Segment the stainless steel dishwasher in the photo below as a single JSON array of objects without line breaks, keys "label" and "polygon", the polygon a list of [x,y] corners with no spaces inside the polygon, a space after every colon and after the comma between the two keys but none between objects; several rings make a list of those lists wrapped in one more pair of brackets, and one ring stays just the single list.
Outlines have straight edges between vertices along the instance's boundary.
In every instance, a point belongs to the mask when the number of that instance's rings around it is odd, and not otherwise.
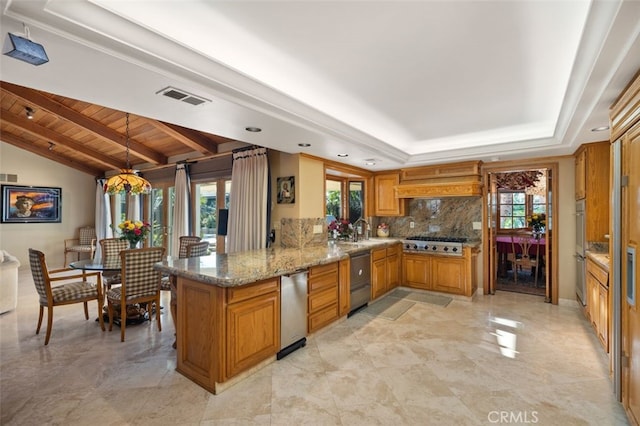
[{"label": "stainless steel dishwasher", "polygon": [[370,251],[364,251],[358,253],[352,254],[350,258],[350,307],[348,316],[350,316],[359,310],[367,306],[371,296],[370,261]]},{"label": "stainless steel dishwasher", "polygon": [[307,325],[307,281],[308,273],[307,270],[281,276],[281,341],[280,350],[277,354],[277,359],[279,360],[296,350],[306,345]]}]

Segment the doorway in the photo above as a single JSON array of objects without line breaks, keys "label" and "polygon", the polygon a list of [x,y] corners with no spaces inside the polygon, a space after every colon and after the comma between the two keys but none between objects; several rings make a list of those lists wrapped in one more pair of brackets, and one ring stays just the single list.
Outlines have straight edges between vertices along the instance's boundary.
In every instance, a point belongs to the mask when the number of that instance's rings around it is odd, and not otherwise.
[{"label": "doorway", "polygon": [[483,216],[485,232],[483,236],[485,281],[484,294],[493,294],[497,291],[511,291],[542,296],[545,302],[557,304],[558,300],[557,277],[557,251],[552,248],[558,244],[554,240],[554,217],[556,217],[557,195],[557,163],[544,164],[540,163],[526,164],[495,165],[484,168],[485,196],[486,201]]}]

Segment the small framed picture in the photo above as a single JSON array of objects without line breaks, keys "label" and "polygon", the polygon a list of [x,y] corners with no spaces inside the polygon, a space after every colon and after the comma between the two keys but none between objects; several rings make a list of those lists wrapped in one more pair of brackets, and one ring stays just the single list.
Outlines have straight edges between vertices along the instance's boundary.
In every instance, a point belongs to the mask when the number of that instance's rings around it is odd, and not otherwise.
[{"label": "small framed picture", "polygon": [[1,222],[6,223],[61,223],[61,188],[48,187],[1,185],[2,199],[2,211]]},{"label": "small framed picture", "polygon": [[277,203],[280,204],[293,204],[295,201],[295,176],[290,176],[288,177],[277,177],[277,190],[278,188]]}]

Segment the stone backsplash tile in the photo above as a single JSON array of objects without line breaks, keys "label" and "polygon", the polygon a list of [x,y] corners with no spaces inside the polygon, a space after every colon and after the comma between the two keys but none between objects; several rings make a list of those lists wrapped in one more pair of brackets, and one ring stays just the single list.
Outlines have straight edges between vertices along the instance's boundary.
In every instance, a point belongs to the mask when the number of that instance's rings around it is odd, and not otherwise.
[{"label": "stone backsplash tile", "polygon": [[[472,241],[481,240],[482,230],[473,230],[473,222],[482,222],[482,197],[446,197],[437,199],[412,199],[409,204],[408,215],[401,217],[375,217],[374,222],[374,229],[379,223],[384,222],[390,224],[390,236],[395,237],[404,237],[422,235],[437,237],[463,237]],[[411,222],[414,222],[414,228],[410,227]]]},{"label": "stone backsplash tile", "polygon": [[[326,223],[324,218],[283,218],[281,221],[281,228],[280,245],[285,248],[303,248],[313,246],[326,245],[327,241]],[[316,225],[322,226],[322,232],[314,234],[313,230]]]}]

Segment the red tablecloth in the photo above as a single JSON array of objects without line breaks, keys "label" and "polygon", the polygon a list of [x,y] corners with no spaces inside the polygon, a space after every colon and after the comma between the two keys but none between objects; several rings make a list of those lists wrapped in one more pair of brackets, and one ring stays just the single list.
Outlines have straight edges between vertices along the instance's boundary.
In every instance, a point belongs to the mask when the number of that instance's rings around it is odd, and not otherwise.
[{"label": "red tablecloth", "polygon": [[[511,236],[497,236],[496,239],[496,246],[498,253],[509,253],[513,252],[513,248]],[[530,240],[531,244],[529,250],[529,256],[535,256],[539,246],[538,255],[545,255],[545,250],[546,242],[545,238],[536,239],[531,235]],[[515,249],[516,253],[521,253],[522,250],[519,244],[515,243]]]}]

